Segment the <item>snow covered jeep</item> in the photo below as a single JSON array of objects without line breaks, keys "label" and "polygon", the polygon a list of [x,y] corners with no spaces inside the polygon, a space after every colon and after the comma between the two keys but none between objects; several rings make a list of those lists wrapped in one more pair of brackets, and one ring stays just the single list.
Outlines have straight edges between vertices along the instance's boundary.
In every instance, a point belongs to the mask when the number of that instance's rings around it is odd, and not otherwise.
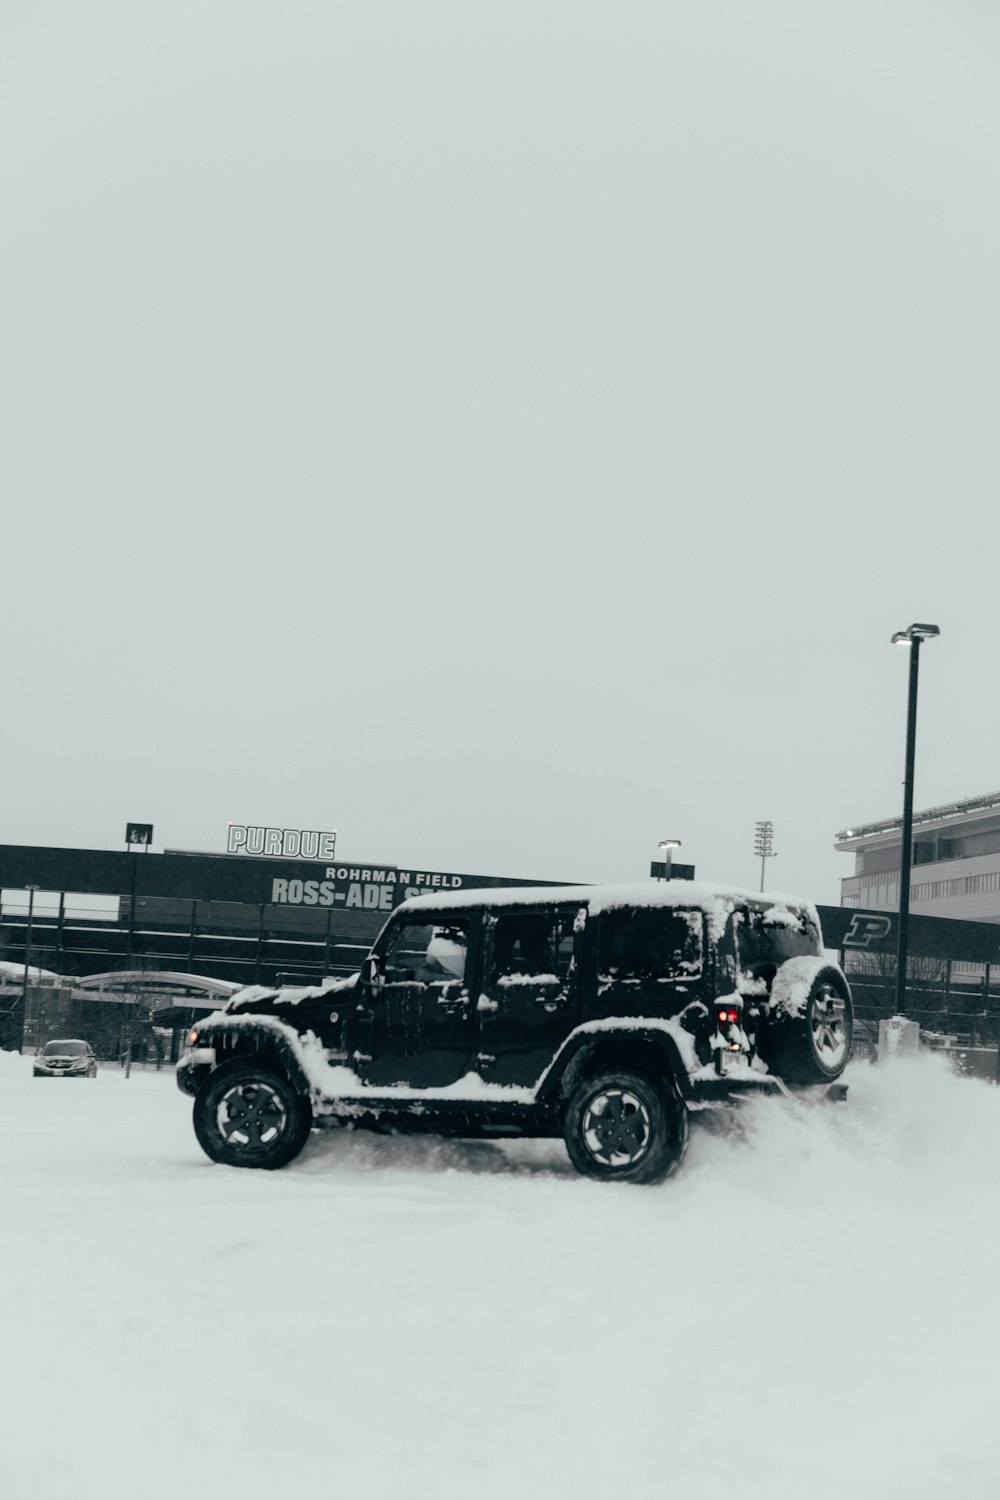
[{"label": "snow covered jeep", "polygon": [[684,1156],[690,1110],[753,1091],[833,1084],[849,1061],[853,1021],[850,991],[839,966],[825,957],[816,909],[803,901],[675,880],[634,886],[514,888],[423,896],[405,901],[390,917],[358,975],[307,989],[244,989],[192,1031],[177,1073],[180,1088],[194,1097],[194,1125],[199,1142],[212,1160],[235,1166],[278,1168],[296,1157],[316,1125],[479,1136],[563,1136],[573,1166],[594,1178],[649,1183],[668,1177]]}]

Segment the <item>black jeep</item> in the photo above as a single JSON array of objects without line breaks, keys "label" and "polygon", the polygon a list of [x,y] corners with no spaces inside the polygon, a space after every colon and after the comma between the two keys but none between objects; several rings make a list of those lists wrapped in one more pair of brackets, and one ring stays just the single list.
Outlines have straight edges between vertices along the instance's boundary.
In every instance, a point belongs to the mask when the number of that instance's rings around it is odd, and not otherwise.
[{"label": "black jeep", "polygon": [[456,1136],[563,1136],[574,1167],[596,1178],[649,1183],[670,1175],[685,1154],[689,1111],[741,1093],[833,1084],[849,1061],[853,1024],[850,991],[839,966],[825,957],[817,914],[808,902],[677,880],[638,886],[518,888],[417,897],[396,908],[357,976],[311,988],[241,991],[189,1035],[190,1048],[178,1067],[178,1086],[195,1097],[194,1124],[199,1143],[213,1160],[235,1166],[280,1167],[298,1155],[314,1126],[347,1124],[384,1131],[429,1131]]}]

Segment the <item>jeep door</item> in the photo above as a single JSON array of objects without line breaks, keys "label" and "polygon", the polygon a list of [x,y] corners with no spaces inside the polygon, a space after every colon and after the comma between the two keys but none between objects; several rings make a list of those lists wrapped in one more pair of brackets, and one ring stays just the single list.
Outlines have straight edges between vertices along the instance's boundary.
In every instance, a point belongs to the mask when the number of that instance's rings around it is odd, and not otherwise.
[{"label": "jeep door", "polygon": [[440,916],[406,920],[389,930],[384,954],[384,981],[379,992],[367,997],[361,1049],[368,1055],[359,1060],[358,1071],[369,1085],[407,1084],[416,1087],[443,1087],[456,1081],[466,1071],[473,1041],[473,1008],[469,982],[480,915],[471,913],[454,920]]},{"label": "jeep door", "polygon": [[477,1007],[480,1023],[478,1068],[485,1080],[507,1085],[533,1085],[541,1075],[580,1016],[578,977],[583,924],[579,919],[579,904],[569,909],[522,909],[488,917],[483,981]]}]

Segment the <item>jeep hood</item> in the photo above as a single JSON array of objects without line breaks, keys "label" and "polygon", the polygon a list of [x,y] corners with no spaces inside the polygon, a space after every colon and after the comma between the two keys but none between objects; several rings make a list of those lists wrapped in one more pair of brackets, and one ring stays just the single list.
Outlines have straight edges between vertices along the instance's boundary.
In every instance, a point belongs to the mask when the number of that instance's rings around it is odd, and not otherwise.
[{"label": "jeep hood", "polygon": [[217,1014],[280,1014],[312,999],[326,1000],[332,995],[352,990],[360,977],[356,973],[344,979],[327,979],[321,985],[271,988],[264,986],[248,986],[236,992]]}]

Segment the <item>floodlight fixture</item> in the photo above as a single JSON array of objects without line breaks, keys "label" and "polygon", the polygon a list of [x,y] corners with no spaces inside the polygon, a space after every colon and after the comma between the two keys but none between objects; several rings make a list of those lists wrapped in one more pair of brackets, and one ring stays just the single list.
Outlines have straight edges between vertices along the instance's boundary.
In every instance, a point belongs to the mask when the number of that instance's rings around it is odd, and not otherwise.
[{"label": "floodlight fixture", "polygon": [[940,635],[939,627],[933,624],[914,623],[904,631],[895,632],[890,639],[892,644],[908,645],[932,639]]},{"label": "floodlight fixture", "polygon": [[761,883],[760,888],[763,892],[766,863],[767,858],[776,857],[773,847],[773,823],[769,820],[759,820],[755,825],[755,855],[761,859]]}]

